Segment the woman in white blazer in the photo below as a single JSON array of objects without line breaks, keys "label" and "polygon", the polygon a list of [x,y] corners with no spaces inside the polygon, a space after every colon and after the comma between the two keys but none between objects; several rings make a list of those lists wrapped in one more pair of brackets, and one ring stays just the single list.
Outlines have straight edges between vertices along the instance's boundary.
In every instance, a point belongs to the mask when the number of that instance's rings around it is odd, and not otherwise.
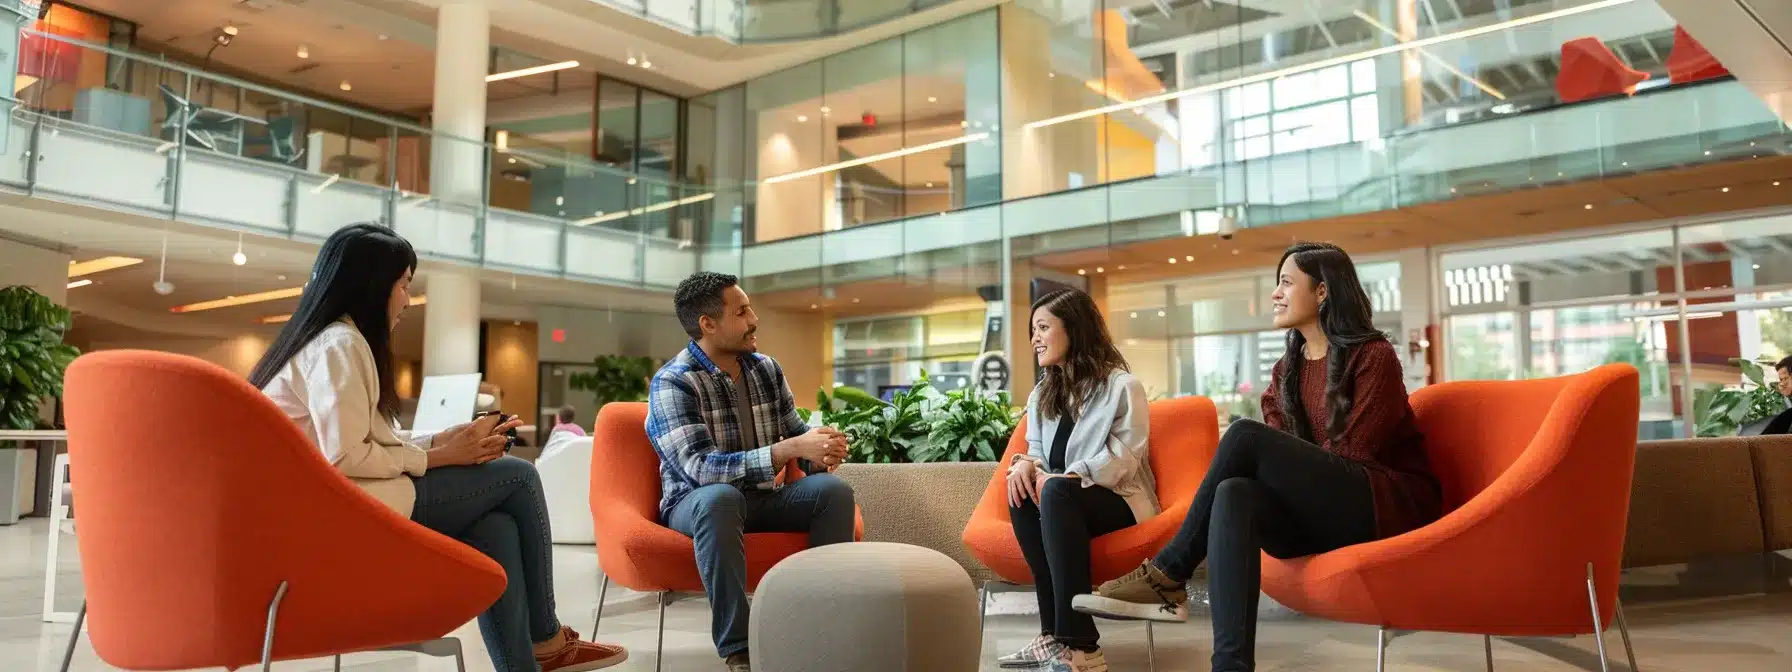
[{"label": "woman in white blazer", "polygon": [[486,553],[503,567],[509,579],[505,592],[478,620],[495,669],[507,672],[582,672],[612,666],[627,659],[623,648],[584,641],[555,617],[549,522],[538,474],[529,462],[505,455],[505,432],[518,424],[493,414],[436,434],[400,438],[395,420],[398,406],[391,366],[390,334],[410,301],[409,289],[418,259],[409,243],[384,226],[357,223],[338,230],[323,244],[296,310],[249,378],[293,420],[335,467],[358,486],[402,515]]},{"label": "woman in white blazer", "polygon": [[1028,453],[1016,456],[1008,475],[1008,494],[1014,531],[1035,579],[1043,632],[1021,650],[997,659],[1004,668],[1045,667],[1073,672],[1104,672],[1107,668],[1092,618],[1071,609],[1071,598],[1091,591],[1090,539],[1133,525],[1158,513],[1155,484],[1147,458],[1149,426],[1144,386],[1129,373],[1126,362],[1113,343],[1100,312],[1089,296],[1077,290],[1058,290],[1035,302],[1030,323],[1032,347],[1044,374],[1029,398],[1025,418]]}]

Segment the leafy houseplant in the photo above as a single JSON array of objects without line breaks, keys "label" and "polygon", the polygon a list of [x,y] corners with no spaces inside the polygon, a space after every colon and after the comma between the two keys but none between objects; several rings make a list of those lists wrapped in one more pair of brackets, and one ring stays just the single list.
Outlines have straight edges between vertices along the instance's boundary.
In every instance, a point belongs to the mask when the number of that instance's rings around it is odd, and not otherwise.
[{"label": "leafy houseplant", "polygon": [[37,428],[40,404],[45,399],[61,395],[65,368],[80,354],[76,348],[63,343],[64,335],[72,325],[72,313],[29,287],[13,286],[0,290],[0,429],[28,430]]},{"label": "leafy houseplant", "polygon": [[1733,435],[1741,427],[1770,418],[1787,408],[1785,398],[1771,385],[1766,382],[1766,371],[1770,370],[1773,363],[1732,358],[1731,362],[1741,368],[1746,380],[1736,388],[1714,386],[1698,389],[1694,396],[1694,418],[1696,422],[1697,436],[1710,437]]},{"label": "leafy houseplant", "polygon": [[571,389],[593,392],[599,407],[610,402],[647,400],[649,379],[653,376],[657,368],[655,361],[648,357],[613,355],[601,355],[595,358],[592,371],[570,374],[568,384]]},{"label": "leafy houseplant", "polygon": [[[910,389],[896,393],[888,404],[851,387],[836,388],[832,397],[825,391],[818,392],[819,422],[836,427],[848,435],[851,445],[850,462],[887,463],[996,460],[1019,420],[1005,393],[985,397],[970,390],[940,391],[932,387],[924,373]],[[811,414],[804,414],[805,421],[811,421]]]}]

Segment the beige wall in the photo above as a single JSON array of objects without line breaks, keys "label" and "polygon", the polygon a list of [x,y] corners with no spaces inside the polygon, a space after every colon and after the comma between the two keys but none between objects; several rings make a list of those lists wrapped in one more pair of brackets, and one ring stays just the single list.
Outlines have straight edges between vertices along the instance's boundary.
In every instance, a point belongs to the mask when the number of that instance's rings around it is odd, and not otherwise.
[{"label": "beige wall", "polygon": [[[1111,102],[1087,89],[1074,72],[1057,73],[1052,58],[1052,26],[1049,20],[1012,2],[1000,7],[1003,125],[1007,129],[1019,129],[1028,122],[1080,111]],[[1070,176],[1073,172],[1082,176],[1083,185],[1103,182],[1100,141],[1105,117],[1097,116],[1029,130],[1003,133],[1003,167],[1004,197],[1010,199],[1058,191],[1071,187]],[[1089,54],[1099,53],[1100,45],[1091,40]],[[1084,68],[1091,73],[1103,72],[1097,63]]]},{"label": "beige wall", "polygon": [[0,283],[0,287],[22,285],[30,287],[49,298],[59,305],[67,305],[68,265],[71,257],[65,253],[0,238]]},{"label": "beige wall", "polygon": [[538,416],[539,351],[538,326],[533,322],[516,323],[508,321],[487,322],[484,380],[500,387],[503,393],[501,409],[505,414],[518,415],[531,422]]},{"label": "beige wall", "polygon": [[[758,118],[757,175],[760,180],[837,162],[837,128],[820,118],[816,109],[793,106],[761,111]],[[839,216],[836,208],[835,173],[830,172],[774,183],[760,182],[757,187],[755,241],[765,242],[839,228]],[[806,122],[796,121],[799,114],[809,116]]]},{"label": "beige wall", "polygon": [[175,338],[137,339],[122,341],[95,341],[85,344],[84,351],[123,349],[148,350],[166,352],[194,357],[213,363],[240,376],[247,377],[271,343],[272,334],[247,333],[238,336],[222,339],[200,338]]},{"label": "beige wall", "polygon": [[833,360],[832,322],[829,316],[819,311],[781,311],[768,309],[756,310],[759,317],[758,339],[760,352],[777,360],[784,372],[798,407],[814,407],[815,391],[825,388],[832,389],[832,368],[826,364]]}]

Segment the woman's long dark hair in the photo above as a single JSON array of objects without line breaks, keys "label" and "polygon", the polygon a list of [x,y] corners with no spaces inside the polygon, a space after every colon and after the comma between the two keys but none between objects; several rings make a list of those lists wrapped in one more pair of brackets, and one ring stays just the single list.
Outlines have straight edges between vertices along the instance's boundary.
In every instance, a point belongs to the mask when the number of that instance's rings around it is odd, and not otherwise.
[{"label": "woman's long dark hair", "polygon": [[1062,364],[1046,367],[1040,386],[1040,401],[1038,411],[1045,418],[1074,417],[1078,410],[1104,386],[1115,370],[1129,370],[1127,363],[1112,341],[1106,323],[1092,299],[1086,293],[1073,289],[1062,289],[1048,293],[1033,304],[1027,323],[1032,324],[1032,314],[1043,308],[1060,319],[1068,339],[1068,351]]},{"label": "woman's long dark hair", "polygon": [[389,307],[393,286],[408,272],[414,272],[418,260],[410,243],[389,229],[376,224],[362,223],[340,228],[322,245],[296,310],[250,375],[249,383],[263,389],[290,360],[325,329],[345,316],[351,318],[371,349],[379,381],[378,410],[389,419],[396,416],[399,406],[391,369],[391,317]]},{"label": "woman's long dark hair", "polygon": [[[1376,340],[1385,340],[1385,336],[1374,327],[1372,306],[1359,280],[1354,263],[1345,251],[1333,244],[1301,242],[1288,248],[1277,266],[1277,276],[1288,259],[1293,259],[1296,267],[1327,290],[1325,298],[1319,305],[1317,319],[1327,339],[1326,389],[1325,398],[1329,412],[1327,436],[1336,436],[1341,433],[1354,402],[1354,384],[1346,375],[1349,359],[1356,348]],[[1300,391],[1306,339],[1298,329],[1288,329],[1287,348],[1282,359],[1283,375],[1279,392],[1281,409],[1295,435],[1314,443],[1315,437]]]}]

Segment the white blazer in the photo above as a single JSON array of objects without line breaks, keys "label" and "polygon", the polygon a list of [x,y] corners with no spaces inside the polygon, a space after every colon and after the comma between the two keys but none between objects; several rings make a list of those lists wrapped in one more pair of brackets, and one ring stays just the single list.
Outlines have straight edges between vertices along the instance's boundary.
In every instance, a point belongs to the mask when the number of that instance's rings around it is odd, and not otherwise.
[{"label": "white blazer", "polygon": [[294,421],[331,464],[367,492],[408,518],[413,510],[416,494],[412,477],[424,475],[427,465],[426,448],[431,445],[432,435],[412,436],[408,442],[398,436],[396,424],[385,419],[377,409],[379,386],[372,350],[357,328],[346,319],[326,328],[286,363],[262,391]]},{"label": "white blazer", "polygon": [[[1131,373],[1116,370],[1080,411],[1066,445],[1064,473],[1078,474],[1085,487],[1101,486],[1110,489],[1127,501],[1138,523],[1159,513],[1155,481],[1148,459],[1149,413],[1144,387]],[[1026,410],[1028,453],[1044,469],[1048,458],[1046,450],[1055,436],[1061,419],[1044,419],[1038,411],[1040,391],[1037,385],[1028,398]]]}]

